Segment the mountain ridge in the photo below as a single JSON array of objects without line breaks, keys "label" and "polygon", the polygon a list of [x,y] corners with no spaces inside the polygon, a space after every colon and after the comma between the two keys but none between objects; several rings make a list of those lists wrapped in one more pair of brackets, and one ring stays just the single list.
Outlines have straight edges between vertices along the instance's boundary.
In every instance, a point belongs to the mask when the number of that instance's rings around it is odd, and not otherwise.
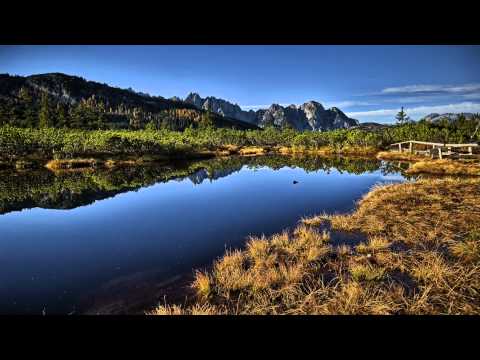
[{"label": "mountain ridge", "polygon": [[323,131],[357,126],[360,124],[358,120],[350,118],[343,113],[339,108],[333,107],[329,109],[325,109],[321,103],[313,100],[306,102],[299,106],[292,104],[288,106],[283,106],[275,103],[266,109],[250,110],[248,111],[244,110],[237,104],[232,103],[226,100],[210,96],[203,98],[196,92],[190,92],[187,96],[184,101],[189,104],[193,105],[199,109],[205,109],[224,116],[228,116],[263,127],[270,125],[282,127],[292,127],[299,131],[312,130]]},{"label": "mountain ridge", "polygon": [[422,118],[421,120],[424,120],[428,122],[437,123],[445,119],[446,120],[451,123],[457,121],[462,115],[465,119],[469,120],[471,119],[476,115],[472,113],[464,112],[466,113],[431,113]]},{"label": "mountain ridge", "polygon": [[[25,76],[0,74],[0,124],[5,123],[21,126],[37,126],[42,99],[45,94],[51,106],[52,120],[58,115],[57,110],[62,109],[62,113],[72,118],[78,115],[74,125],[66,127],[98,128],[98,124],[81,119],[103,117],[106,128],[130,128],[134,129],[143,128],[149,123],[158,128],[167,128],[173,130],[182,130],[189,126],[197,126],[205,120],[210,122],[217,127],[229,127],[243,129],[254,129],[259,127],[249,123],[216,114],[208,114],[192,105],[178,99],[168,99],[135,91],[131,88],[125,89],[94,81],[90,81],[78,76],[61,73],[47,73]],[[60,124],[51,123],[54,127]]]}]

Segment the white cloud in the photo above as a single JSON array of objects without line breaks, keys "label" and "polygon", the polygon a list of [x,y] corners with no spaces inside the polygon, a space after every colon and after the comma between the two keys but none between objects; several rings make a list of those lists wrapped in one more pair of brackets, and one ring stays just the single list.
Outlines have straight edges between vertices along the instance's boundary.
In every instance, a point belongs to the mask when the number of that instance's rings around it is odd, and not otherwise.
[{"label": "white cloud", "polygon": [[477,91],[480,91],[480,84],[474,84],[452,85],[413,85],[398,87],[394,87],[386,88],[381,91],[381,94],[391,94],[414,93],[436,92],[451,93],[465,93]]},{"label": "white cloud", "polygon": [[472,93],[470,94],[466,94],[462,95],[463,98],[468,99],[480,99],[480,93]]},{"label": "white cloud", "polygon": [[[466,102],[461,102],[463,103],[430,106],[421,106],[403,109],[409,117],[416,118],[420,118],[431,113],[452,113],[471,112],[475,113],[480,112],[480,103]],[[365,121],[374,120],[379,118],[391,118],[390,122],[394,122],[394,117],[400,109],[396,108],[397,109],[384,109],[368,111],[352,112],[345,113],[350,117]]]}]

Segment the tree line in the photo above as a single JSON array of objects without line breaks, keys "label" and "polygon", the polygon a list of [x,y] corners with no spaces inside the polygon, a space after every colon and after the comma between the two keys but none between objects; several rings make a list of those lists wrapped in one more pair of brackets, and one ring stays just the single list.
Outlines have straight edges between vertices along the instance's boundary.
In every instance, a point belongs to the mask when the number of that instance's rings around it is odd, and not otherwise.
[{"label": "tree line", "polygon": [[195,109],[183,108],[176,108],[164,109],[154,113],[147,111],[141,107],[121,103],[113,109],[104,101],[93,96],[77,101],[73,100],[63,101],[57,96],[50,95],[45,91],[33,95],[28,88],[22,87],[15,97],[5,98],[0,98],[0,126],[7,125],[25,128],[65,128],[91,130],[123,128],[133,130],[147,129],[181,131],[188,127],[203,128],[218,126],[222,121],[219,115]]}]

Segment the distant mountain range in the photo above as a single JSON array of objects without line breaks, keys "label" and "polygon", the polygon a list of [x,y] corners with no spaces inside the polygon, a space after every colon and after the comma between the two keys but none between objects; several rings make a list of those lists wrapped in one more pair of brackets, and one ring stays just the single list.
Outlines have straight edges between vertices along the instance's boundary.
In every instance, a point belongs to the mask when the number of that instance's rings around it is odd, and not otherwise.
[{"label": "distant mountain range", "polygon": [[321,131],[353,127],[359,125],[359,121],[348,117],[339,109],[333,106],[331,109],[326,109],[319,103],[315,101],[309,101],[300,106],[292,105],[285,107],[273,103],[268,109],[260,109],[256,111],[251,110],[247,111],[241,109],[237,104],[233,104],[225,100],[212,97],[202,98],[198,93],[190,93],[184,101],[200,109],[208,110],[221,115],[230,117],[262,127],[269,125],[281,127],[291,127],[300,131],[309,130],[314,130]]},{"label": "distant mountain range", "polygon": [[[0,73],[0,124],[5,122],[24,126],[34,126],[32,118],[37,119],[41,104],[42,95],[47,94],[53,114],[56,108],[64,107],[67,115],[76,113],[76,108],[90,109],[96,114],[105,115],[108,128],[141,128],[152,121],[158,127],[164,127],[181,130],[186,127],[197,124],[210,112],[214,126],[247,129],[260,128],[271,125],[278,127],[290,127],[301,131],[308,130],[323,131],[358,126],[358,121],[348,117],[338,108],[325,109],[320,103],[313,101],[307,102],[300,106],[291,105],[284,107],[274,103],[267,109],[245,111],[235,104],[213,97],[202,98],[196,93],[191,93],[183,100],[178,97],[167,99],[160,96],[153,96],[130,89],[123,89],[61,73],[49,73],[23,77]],[[89,124],[85,124],[84,128],[89,128]]]},{"label": "distant mountain range", "polygon": [[423,120],[434,123],[438,122],[442,120],[447,119],[450,123],[458,120],[458,118],[462,115],[468,120],[472,119],[475,115],[476,114],[470,113],[445,113],[441,114],[435,113],[431,113],[423,118]]}]

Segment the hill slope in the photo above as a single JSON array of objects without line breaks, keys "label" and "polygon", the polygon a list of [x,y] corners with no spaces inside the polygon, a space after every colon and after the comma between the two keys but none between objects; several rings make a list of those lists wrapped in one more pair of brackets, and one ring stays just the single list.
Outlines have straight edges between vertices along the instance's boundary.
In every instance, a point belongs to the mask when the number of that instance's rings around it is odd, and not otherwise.
[{"label": "hill slope", "polygon": [[153,127],[181,130],[189,126],[199,126],[204,122],[219,127],[232,127],[241,129],[258,128],[254,125],[216,114],[210,114],[186,102],[136,92],[130,89],[122,89],[96,82],[86,80],[80,77],[57,73],[50,73],[24,77],[5,74],[0,74],[0,124],[5,123],[22,126],[38,126],[42,111],[46,116],[48,126],[60,126],[82,128],[144,128],[149,122]]}]

